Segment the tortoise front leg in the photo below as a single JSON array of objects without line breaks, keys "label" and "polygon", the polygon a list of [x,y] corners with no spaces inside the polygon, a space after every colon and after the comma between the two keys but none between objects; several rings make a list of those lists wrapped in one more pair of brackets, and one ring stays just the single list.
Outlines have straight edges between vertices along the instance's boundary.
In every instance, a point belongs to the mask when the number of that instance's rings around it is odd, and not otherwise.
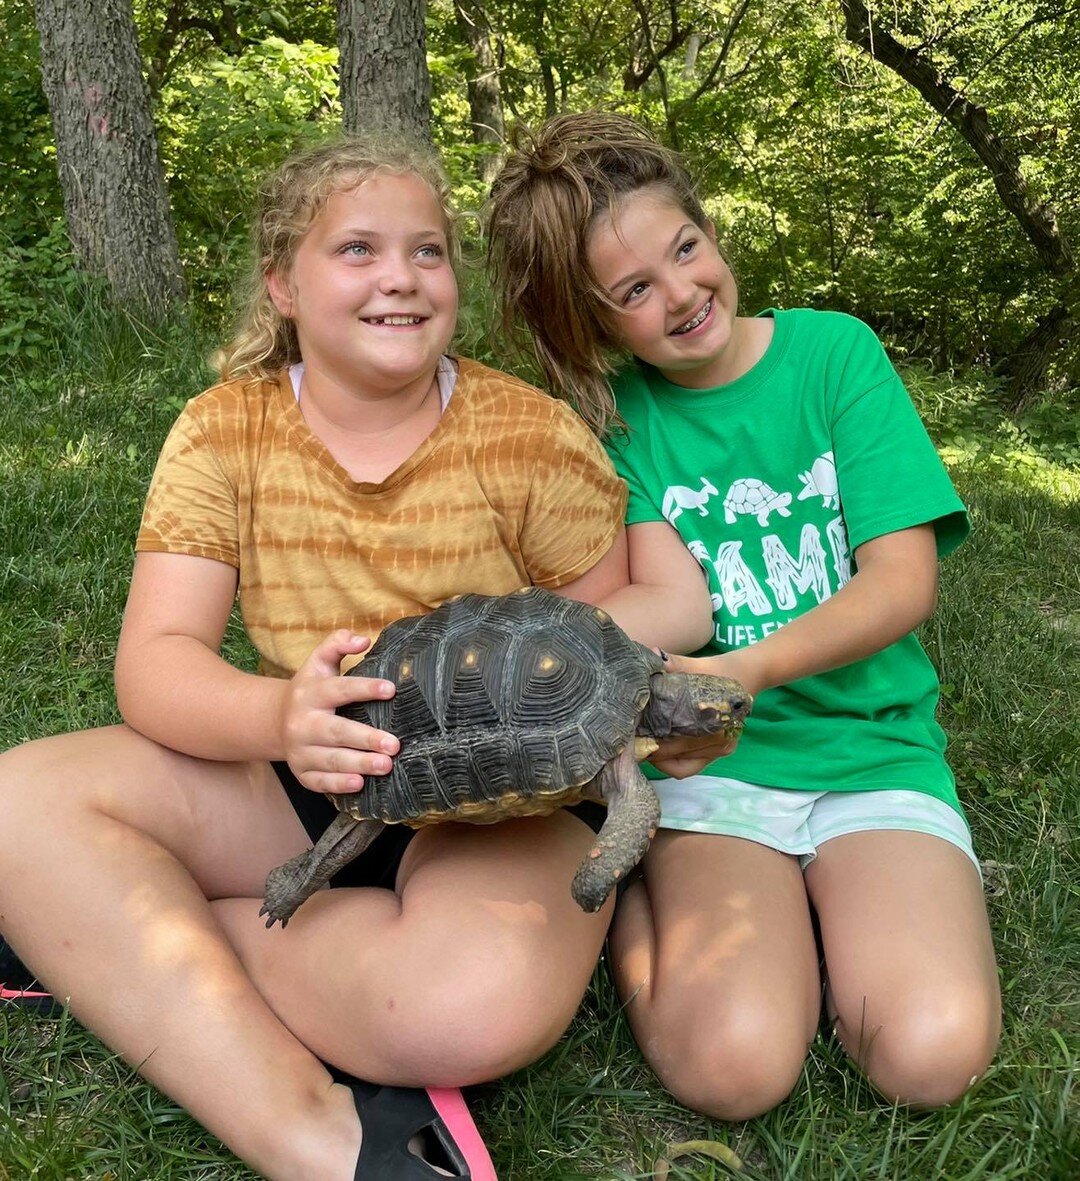
[{"label": "tortoise front leg", "polygon": [[571,888],[575,900],[587,914],[598,911],[619,879],[635,867],[647,850],[660,820],[660,805],[654,789],[642,773],[634,754],[634,745],[631,741],[620,755],[601,770],[594,785],[607,804],[607,815],[593,848],[575,873]]},{"label": "tortoise front leg", "polygon": [[333,821],[313,848],[292,858],[269,873],[266,881],[264,905],[258,914],[269,916],[265,927],[270,928],[278,920],[284,927],[297,908],[328,881],[337,871],[360,855],[385,826],[378,820],[357,820],[343,812]]}]

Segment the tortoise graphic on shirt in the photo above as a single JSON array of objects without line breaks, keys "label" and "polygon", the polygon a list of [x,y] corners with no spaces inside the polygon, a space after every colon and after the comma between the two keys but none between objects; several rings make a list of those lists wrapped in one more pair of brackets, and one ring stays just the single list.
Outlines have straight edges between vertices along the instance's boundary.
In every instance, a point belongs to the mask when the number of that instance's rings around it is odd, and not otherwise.
[{"label": "tortoise graphic on shirt", "polygon": [[755,516],[762,527],[768,527],[770,513],[776,512],[785,517],[792,515],[787,507],[793,500],[789,492],[777,492],[762,480],[751,478],[741,478],[733,482],[724,498],[725,520],[727,524],[734,524],[738,516],[746,514]]}]

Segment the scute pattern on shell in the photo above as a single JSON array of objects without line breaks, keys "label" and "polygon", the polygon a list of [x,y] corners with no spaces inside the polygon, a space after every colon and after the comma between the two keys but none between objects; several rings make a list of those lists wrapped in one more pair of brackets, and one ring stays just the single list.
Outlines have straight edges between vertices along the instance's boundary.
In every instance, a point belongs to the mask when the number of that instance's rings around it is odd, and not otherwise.
[{"label": "scute pattern on shell", "polygon": [[465,807],[473,821],[544,810],[541,797],[555,798],[587,782],[633,738],[637,719],[649,696],[649,676],[663,666],[655,653],[628,639],[603,611],[537,588],[528,588],[510,597],[462,596],[426,615],[389,624],[352,674],[390,679],[398,686],[395,698],[345,707],[340,712],[400,736],[403,745],[388,776],[370,777],[361,793],[332,798],[350,816],[396,822],[436,820]]}]

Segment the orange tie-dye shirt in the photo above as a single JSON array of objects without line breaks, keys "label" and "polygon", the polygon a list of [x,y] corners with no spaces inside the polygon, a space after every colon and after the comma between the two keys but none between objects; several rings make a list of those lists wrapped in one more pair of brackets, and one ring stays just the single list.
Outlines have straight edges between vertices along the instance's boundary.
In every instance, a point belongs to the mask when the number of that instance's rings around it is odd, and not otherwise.
[{"label": "orange tie-dye shirt", "polygon": [[463,358],[452,397],[436,430],[383,483],[355,483],[306,426],[285,371],[277,379],[238,379],[212,388],[189,402],[165,442],[149,492],[135,549],[195,555],[227,563],[239,571],[239,601],[244,625],[268,675],[291,676],[325,635],[339,627],[372,637],[396,618],[427,611],[459,592],[504,593],[530,583],[554,589],[588,571],[609,549],[624,519],[626,492],[602,449],[570,408],[522,382]]}]

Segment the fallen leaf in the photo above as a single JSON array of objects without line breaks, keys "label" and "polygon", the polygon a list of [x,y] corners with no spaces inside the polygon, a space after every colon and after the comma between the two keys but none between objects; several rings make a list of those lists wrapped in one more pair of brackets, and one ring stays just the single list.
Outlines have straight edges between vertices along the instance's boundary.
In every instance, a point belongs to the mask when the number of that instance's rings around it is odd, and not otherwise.
[{"label": "fallen leaf", "polygon": [[672,1160],[688,1155],[704,1155],[725,1165],[733,1171],[740,1171],[744,1164],[734,1151],[721,1142],[704,1140],[696,1140],[669,1145],[666,1155]]}]

